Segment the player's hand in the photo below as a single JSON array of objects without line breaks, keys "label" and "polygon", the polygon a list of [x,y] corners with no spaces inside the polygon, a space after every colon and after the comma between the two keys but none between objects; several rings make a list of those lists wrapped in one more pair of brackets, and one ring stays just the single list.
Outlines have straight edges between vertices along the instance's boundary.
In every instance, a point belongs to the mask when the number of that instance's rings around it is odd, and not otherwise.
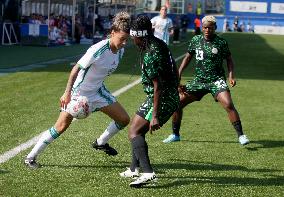
[{"label": "player's hand", "polygon": [[68,108],[67,107],[67,105],[71,100],[71,93],[68,93],[66,92],[61,96],[60,101],[60,107],[64,109]]},{"label": "player's hand", "polygon": [[233,78],[229,78],[229,83],[231,87],[234,87],[236,84],[236,80]]},{"label": "player's hand", "polygon": [[185,94],[186,90],[186,89],[185,85],[179,85],[178,88],[179,93],[181,94]]},{"label": "player's hand", "polygon": [[187,97],[188,95],[187,91],[186,93],[186,89],[185,85],[179,85],[178,88],[178,90],[180,98]]},{"label": "player's hand", "polygon": [[149,127],[151,128],[149,128],[151,135],[153,131],[160,129],[160,127],[158,119],[155,117],[153,117],[151,121]]}]

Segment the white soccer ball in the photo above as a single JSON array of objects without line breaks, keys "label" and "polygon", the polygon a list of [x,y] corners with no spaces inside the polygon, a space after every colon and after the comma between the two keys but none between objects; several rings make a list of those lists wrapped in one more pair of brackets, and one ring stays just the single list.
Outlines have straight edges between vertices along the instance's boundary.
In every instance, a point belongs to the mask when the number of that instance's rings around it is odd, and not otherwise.
[{"label": "white soccer ball", "polygon": [[79,96],[77,97],[72,99],[69,106],[68,105],[69,110],[68,110],[69,112],[74,118],[79,119],[83,119],[90,115],[90,109],[88,101],[88,98],[84,96]]}]

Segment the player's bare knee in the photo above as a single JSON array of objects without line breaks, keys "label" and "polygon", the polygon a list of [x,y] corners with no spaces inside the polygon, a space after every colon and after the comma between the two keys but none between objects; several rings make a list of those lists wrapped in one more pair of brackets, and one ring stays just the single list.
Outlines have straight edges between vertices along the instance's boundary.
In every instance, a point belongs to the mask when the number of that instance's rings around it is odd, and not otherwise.
[{"label": "player's bare knee", "polygon": [[227,112],[234,111],[235,111],[235,107],[234,107],[233,103],[229,102],[227,103],[226,104],[225,102],[224,107]]},{"label": "player's bare knee", "polygon": [[120,126],[125,127],[129,124],[130,120],[130,119],[129,115],[124,115],[126,116],[121,117],[119,121],[118,122]]},{"label": "player's bare knee", "polygon": [[62,133],[69,127],[65,124],[57,124],[56,123],[55,128],[58,133]]}]

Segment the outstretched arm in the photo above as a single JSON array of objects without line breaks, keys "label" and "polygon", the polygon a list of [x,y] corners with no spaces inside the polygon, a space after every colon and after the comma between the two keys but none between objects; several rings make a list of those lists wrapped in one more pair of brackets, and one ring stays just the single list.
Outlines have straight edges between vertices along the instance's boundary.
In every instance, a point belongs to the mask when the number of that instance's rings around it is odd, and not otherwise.
[{"label": "outstretched arm", "polygon": [[69,103],[71,99],[71,95],[72,87],[76,79],[79,72],[80,68],[78,64],[76,64],[72,69],[71,73],[70,73],[69,77],[64,94],[62,96],[60,99],[60,104],[62,108],[66,109],[68,103]]},{"label": "outstretched arm", "polygon": [[228,78],[230,86],[233,87],[236,85],[236,81],[234,75],[234,64],[233,60],[232,55],[230,55],[226,58],[227,64],[228,74]]}]

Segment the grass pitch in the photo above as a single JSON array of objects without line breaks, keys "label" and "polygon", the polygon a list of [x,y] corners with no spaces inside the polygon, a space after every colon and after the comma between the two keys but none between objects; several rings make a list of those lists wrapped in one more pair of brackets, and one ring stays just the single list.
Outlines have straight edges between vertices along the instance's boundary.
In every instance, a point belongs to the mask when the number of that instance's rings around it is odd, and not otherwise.
[{"label": "grass pitch", "polygon": [[[30,149],[24,151],[15,157],[0,165],[0,196],[159,196],[284,196],[284,136],[283,132],[284,80],[284,49],[283,36],[278,36],[228,33],[221,35],[227,39],[235,61],[236,67],[237,86],[231,90],[234,103],[240,114],[244,130],[252,142],[247,146],[243,147],[238,144],[235,132],[230,124],[225,111],[221,107],[210,95],[205,96],[203,100],[189,105],[184,111],[184,117],[181,128],[182,142],[164,145],[161,141],[171,133],[171,121],[152,135],[148,134],[147,138],[151,160],[159,179],[158,183],[141,189],[131,189],[128,185],[131,180],[120,178],[118,174],[128,166],[130,161],[130,145],[127,139],[127,127],[111,140],[110,144],[119,150],[119,155],[112,157],[107,156],[103,153],[93,150],[90,145],[93,140],[101,134],[111,119],[99,112],[93,114],[85,120],[75,121],[63,135],[52,143],[38,159],[43,167],[37,170],[29,170],[23,164],[23,159]],[[0,155],[13,148],[52,126],[58,117],[59,109],[59,98],[64,91],[71,67],[67,64],[57,64],[39,69],[0,76]],[[134,67],[136,60],[136,53],[133,45],[129,47],[118,70],[105,81],[107,86],[112,92],[139,78],[140,73],[138,66]],[[140,84],[118,97],[118,101],[125,107],[128,113],[132,116],[145,97]],[[48,60],[50,51],[46,48],[41,48],[46,51],[40,59],[33,59],[28,61],[24,58],[16,60],[7,56],[1,56],[0,60],[7,65],[15,66]],[[175,58],[186,52],[186,44],[170,46]],[[183,77],[182,82],[192,78],[192,69],[188,68]],[[75,47],[75,52],[67,55],[77,55],[80,50],[85,51]],[[19,57],[25,57],[24,52],[20,51]],[[0,47],[0,51],[4,51],[5,47]]]}]

